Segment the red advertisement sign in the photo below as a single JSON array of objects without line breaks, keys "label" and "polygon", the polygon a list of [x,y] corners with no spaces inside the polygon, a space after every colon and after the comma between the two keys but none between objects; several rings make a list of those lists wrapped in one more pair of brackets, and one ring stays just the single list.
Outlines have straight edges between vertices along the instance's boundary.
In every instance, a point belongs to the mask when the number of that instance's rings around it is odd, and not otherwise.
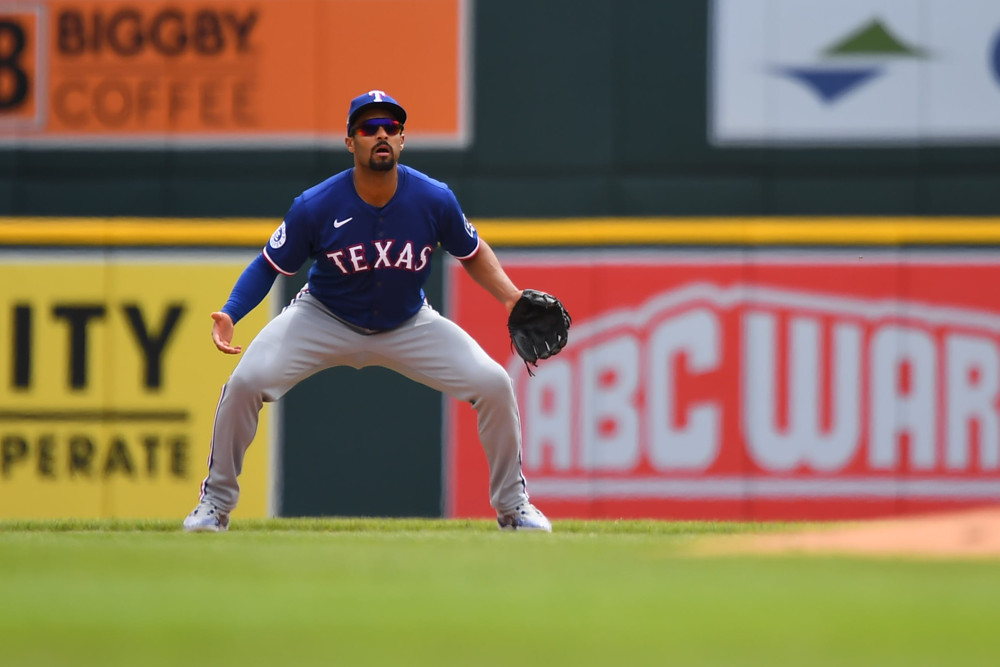
[{"label": "red advertisement sign", "polygon": [[[744,252],[606,252],[512,254],[501,257],[515,283],[558,294],[574,317],[569,346],[557,357],[540,362],[533,378],[510,350],[502,309],[453,264],[448,313],[511,373],[521,412],[523,466],[532,498],[549,516],[608,518],[827,519],[888,515],[1000,501],[1000,294],[984,286],[1000,285],[1000,253],[973,253],[801,251]],[[447,421],[447,512],[453,516],[490,516],[485,458],[478,443],[474,410],[449,402]]]}]

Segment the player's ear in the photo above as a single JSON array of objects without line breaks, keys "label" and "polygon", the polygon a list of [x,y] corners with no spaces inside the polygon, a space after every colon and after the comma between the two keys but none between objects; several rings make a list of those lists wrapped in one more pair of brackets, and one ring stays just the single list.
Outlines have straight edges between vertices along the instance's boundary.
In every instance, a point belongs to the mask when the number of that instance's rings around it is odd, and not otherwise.
[{"label": "player's ear", "polygon": [[345,139],[345,145],[350,153],[354,153],[354,146],[353,137],[347,136]]}]

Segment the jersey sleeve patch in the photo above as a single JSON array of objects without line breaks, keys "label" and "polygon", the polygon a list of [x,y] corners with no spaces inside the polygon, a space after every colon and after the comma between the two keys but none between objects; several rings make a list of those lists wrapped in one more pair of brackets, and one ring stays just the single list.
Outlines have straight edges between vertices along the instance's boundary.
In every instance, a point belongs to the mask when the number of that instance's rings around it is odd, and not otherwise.
[{"label": "jersey sleeve patch", "polygon": [[286,225],[284,220],[282,222],[272,235],[269,241],[269,246],[276,249],[281,247],[285,244],[286,238]]},{"label": "jersey sleeve patch", "polygon": [[296,197],[280,224],[268,240],[264,248],[265,259],[275,270],[284,275],[293,275],[303,264],[311,254],[315,228],[314,220],[307,207],[304,194]]}]

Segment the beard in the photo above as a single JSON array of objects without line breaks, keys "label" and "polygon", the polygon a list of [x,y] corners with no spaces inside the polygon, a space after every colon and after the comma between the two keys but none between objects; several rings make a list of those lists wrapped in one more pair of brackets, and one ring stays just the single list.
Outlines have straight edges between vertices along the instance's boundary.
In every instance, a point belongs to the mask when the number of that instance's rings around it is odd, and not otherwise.
[{"label": "beard", "polygon": [[390,149],[390,154],[384,158],[379,158],[373,150],[369,160],[369,168],[373,171],[391,171],[396,165],[397,160],[395,153]]}]

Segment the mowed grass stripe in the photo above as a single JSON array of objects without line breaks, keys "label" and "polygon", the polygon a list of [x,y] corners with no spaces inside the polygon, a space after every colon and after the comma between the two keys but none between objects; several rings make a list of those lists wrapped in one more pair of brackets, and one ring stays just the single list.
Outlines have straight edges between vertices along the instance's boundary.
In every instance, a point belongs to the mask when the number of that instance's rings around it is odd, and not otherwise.
[{"label": "mowed grass stripe", "polygon": [[184,535],[175,521],[3,522],[0,526],[0,616],[3,664],[20,665],[511,665],[838,665],[989,664],[1000,652],[996,628],[1000,565],[990,562],[930,562],[853,558],[692,557],[688,546],[720,534],[788,528],[782,525],[686,522],[559,522],[553,535],[500,533],[489,521],[447,521],[428,519],[296,519],[235,521],[229,534]]},{"label": "mowed grass stripe", "polygon": [[[234,517],[229,531],[278,532],[295,531],[318,532],[399,532],[422,531],[466,532],[498,532],[497,523],[491,519],[380,518],[372,517],[245,519]],[[708,534],[725,534],[807,528],[809,524],[696,521],[611,520],[557,520],[556,533],[641,534],[645,535]],[[134,531],[163,532],[178,532],[181,525],[181,519],[0,519],[0,532],[23,531],[59,532],[80,531],[129,532]]]}]

